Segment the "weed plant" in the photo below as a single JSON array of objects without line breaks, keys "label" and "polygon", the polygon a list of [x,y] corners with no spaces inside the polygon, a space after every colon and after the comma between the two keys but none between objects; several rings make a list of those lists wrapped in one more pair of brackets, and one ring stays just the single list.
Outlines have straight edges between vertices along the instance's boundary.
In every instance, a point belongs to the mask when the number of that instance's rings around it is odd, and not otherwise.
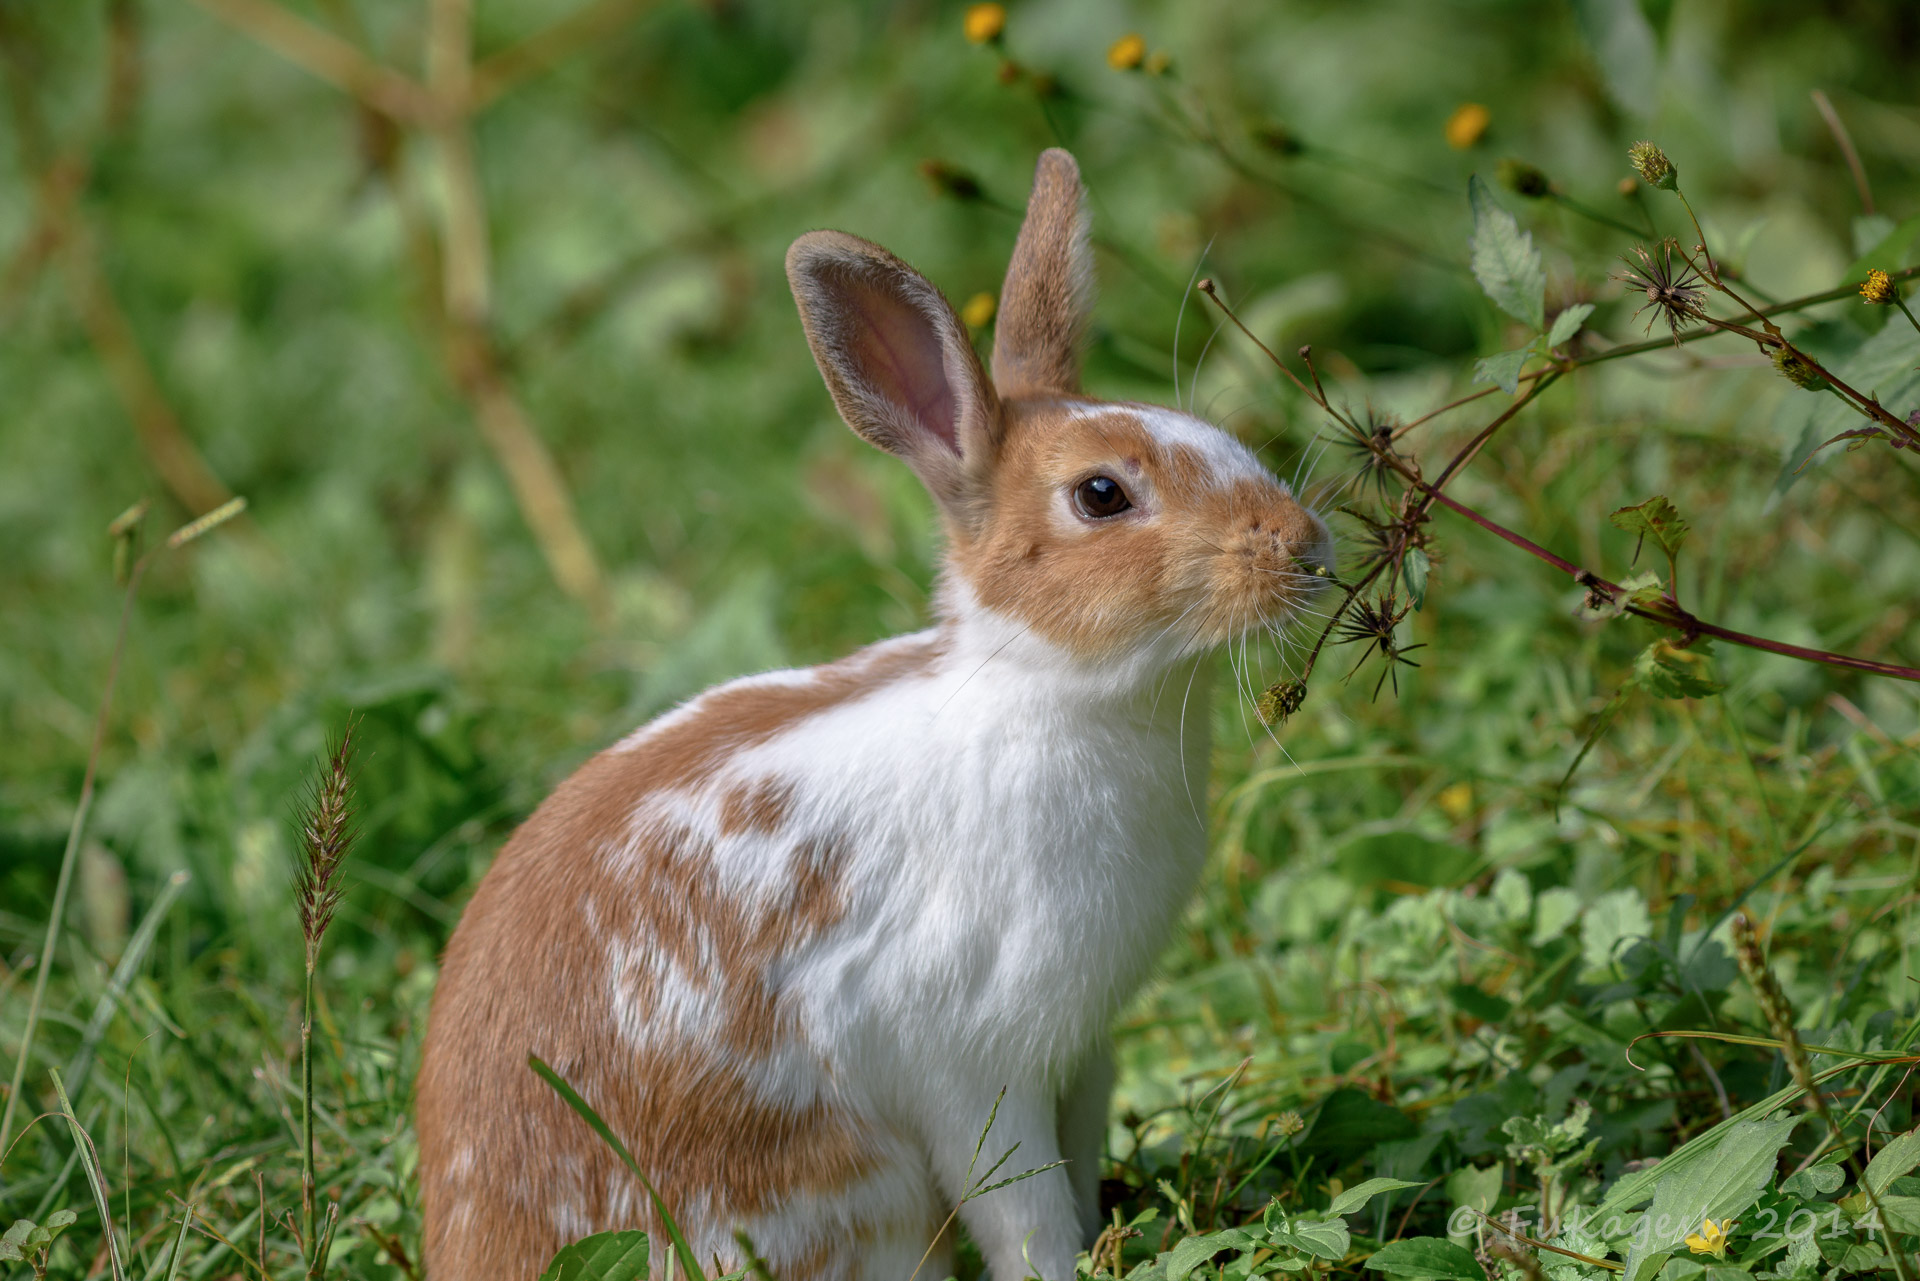
[{"label": "weed plant", "polygon": [[[1920,28],[1902,7],[1714,3],[1146,5],[586,4],[565,18],[534,2],[0,3],[6,183],[0,185],[0,591],[0,1078],[0,1277],[418,1278],[410,1091],[439,948],[500,840],[586,754],[717,678],[831,655],[925,622],[935,550],[916,485],[832,420],[783,290],[781,251],[804,228],[839,225],[894,247],[950,293],[983,346],[1034,154],[1064,143],[1088,173],[1103,280],[1086,381],[1102,395],[1174,402],[1225,424],[1331,513],[1342,547],[1328,616],[1221,656],[1209,875],[1156,979],[1126,1013],[1102,1196],[1110,1219],[1082,1274],[1160,1279],[1369,1272],[1421,1281],[1806,1281],[1918,1273],[1920,1019],[1920,329],[1909,297],[1920,274]],[[718,1268],[618,1232],[568,1248],[551,1275],[609,1278]],[[970,1197],[1024,1177],[986,1119]],[[162,554],[140,555],[142,517],[181,527]]]}]

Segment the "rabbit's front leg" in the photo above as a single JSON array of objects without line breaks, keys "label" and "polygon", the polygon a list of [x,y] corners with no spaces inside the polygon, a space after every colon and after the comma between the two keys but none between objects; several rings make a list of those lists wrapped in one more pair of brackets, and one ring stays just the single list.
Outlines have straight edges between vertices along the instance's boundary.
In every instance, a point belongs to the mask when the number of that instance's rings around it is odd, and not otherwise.
[{"label": "rabbit's front leg", "polygon": [[1064,1168],[1075,1195],[1082,1246],[1090,1245],[1102,1226],[1099,1192],[1100,1171],[1108,1129],[1108,1116],[1114,1077],[1112,1045],[1103,1037],[1083,1058],[1060,1098],[1058,1123],[1060,1150],[1068,1163]]},{"label": "rabbit's front leg", "polygon": [[[1050,1281],[1071,1281],[1080,1244],[1081,1224],[1074,1187],[1065,1169],[1057,1167],[980,1196],[960,1206],[961,1221],[984,1256],[993,1281],[1019,1281],[1030,1276]],[[938,1132],[930,1136],[934,1165],[949,1183],[945,1190],[957,1200],[977,1143],[981,1148],[972,1173],[975,1183],[1017,1142],[1018,1148],[987,1182],[991,1184],[1061,1160],[1055,1103],[1052,1093],[1034,1083],[1009,1087],[983,1143],[979,1131],[994,1103],[993,1092],[955,1090],[936,1125]]]}]

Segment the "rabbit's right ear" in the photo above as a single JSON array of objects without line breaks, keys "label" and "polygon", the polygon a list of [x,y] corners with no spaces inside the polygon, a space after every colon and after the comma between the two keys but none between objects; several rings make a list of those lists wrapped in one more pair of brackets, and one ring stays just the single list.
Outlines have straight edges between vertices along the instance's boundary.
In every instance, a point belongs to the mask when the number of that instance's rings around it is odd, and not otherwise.
[{"label": "rabbit's right ear", "polygon": [[843,419],[863,439],[906,460],[946,510],[965,525],[984,489],[1001,428],[998,401],[964,328],[945,299],[933,285],[881,247],[845,233],[818,230],[796,239],[786,257],[787,273],[812,353]]}]

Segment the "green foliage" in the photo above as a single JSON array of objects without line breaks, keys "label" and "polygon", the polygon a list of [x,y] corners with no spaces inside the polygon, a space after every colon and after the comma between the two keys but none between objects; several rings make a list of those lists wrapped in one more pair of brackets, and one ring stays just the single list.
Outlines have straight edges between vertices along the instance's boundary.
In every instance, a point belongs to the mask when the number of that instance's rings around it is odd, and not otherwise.
[{"label": "green foliage", "polygon": [[600,1233],[585,1238],[562,1249],[542,1274],[540,1281],[642,1281],[649,1276],[649,1239],[643,1231],[626,1230]]},{"label": "green foliage", "polygon": [[[1598,1281],[1628,1267],[1672,1281],[1818,1281],[1892,1271],[1920,1242],[1911,1067],[1920,705],[1901,683],[1698,638],[1626,614],[1680,604],[1739,631],[1911,667],[1920,657],[1920,501],[1911,452],[1862,435],[1859,408],[1781,380],[1740,334],[1672,347],[1610,278],[1635,243],[1708,241],[1731,286],[1763,303],[1826,293],[1916,263],[1920,180],[1897,122],[1912,93],[1900,14],[1786,6],[1704,22],[1697,6],[1593,0],[1557,7],[1145,5],[1069,0],[1012,6],[1002,46],[966,45],[953,8],[820,3],[641,6],[503,89],[474,132],[489,271],[484,349],[551,462],[604,582],[597,606],[560,588],[442,320],[443,153],[193,5],[2,5],[0,542],[0,1077],[13,1065],[37,976],[50,979],[0,1180],[7,1274],[302,1277],[297,1147],[300,950],[288,881],[290,804],[327,736],[358,715],[364,830],[315,985],[317,1175],[340,1212],[329,1274],[388,1281],[419,1271],[410,1092],[440,949],[501,841],[574,764],[676,701],[736,673],[826,658],[929,620],[938,542],[917,482],[837,423],[800,337],[778,264],[799,230],[843,226],[897,250],[957,300],[996,290],[1036,151],[1068,144],[1088,174],[1100,260],[1086,384],[1095,395],[1193,405],[1323,501],[1348,583],[1381,530],[1412,488],[1397,471],[1358,485],[1325,444],[1328,416],[1182,292],[1199,263],[1274,351],[1309,345],[1333,406],[1367,406],[1426,485],[1499,412],[1516,409],[1447,494],[1624,590],[1610,599],[1438,506],[1395,562],[1422,666],[1372,704],[1373,669],[1291,684],[1312,631],[1222,660],[1211,777],[1194,785],[1216,834],[1203,889],[1149,986],[1121,1017],[1100,1277],[1303,1273],[1523,1281],[1487,1214],[1550,1281]],[[144,494],[157,529],[189,521],[153,432],[170,421],[249,514],[155,564],[141,591],[58,948],[42,951],[134,537],[108,525]],[[1800,350],[1901,417],[1920,409],[1920,332],[1849,295],[1773,317]],[[1804,1097],[1732,959],[1725,921],[1738,908],[1765,923],[1766,956],[1816,1047],[1835,1127],[1796,1120]],[[411,77],[422,66],[423,6],[329,1],[288,10]],[[482,0],[473,41],[483,63],[547,29],[553,6]],[[1682,161],[1688,198],[1618,184],[1642,135]],[[1667,1207],[1737,1218],[1722,1256],[1693,1253]],[[1850,124],[1878,213],[1870,217],[1811,89]],[[1538,177],[1510,211],[1479,178],[1509,153]],[[1105,46],[1134,27],[1171,68],[1112,71]],[[1468,98],[1491,113],[1481,141],[1449,147],[1444,122]],[[1014,1195],[1011,1153],[969,1182],[968,1196]],[[1643,539],[1670,564],[1632,574]],[[1481,382],[1506,392],[1439,413]]]}]

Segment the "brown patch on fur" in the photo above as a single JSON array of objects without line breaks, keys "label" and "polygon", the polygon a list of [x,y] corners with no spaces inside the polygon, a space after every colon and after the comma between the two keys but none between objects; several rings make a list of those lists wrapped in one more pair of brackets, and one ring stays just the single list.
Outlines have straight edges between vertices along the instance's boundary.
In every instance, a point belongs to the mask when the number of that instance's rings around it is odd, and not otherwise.
[{"label": "brown patch on fur", "polygon": [[[1183,444],[1164,445],[1124,404],[1096,417],[1076,416],[1067,401],[1002,402],[1007,424],[992,486],[993,507],[977,538],[956,541],[949,558],[986,606],[1026,622],[1045,638],[1086,657],[1097,657],[1179,623],[1216,642],[1278,614],[1319,585],[1299,576],[1298,558],[1318,546],[1322,528],[1278,482],[1265,477],[1218,478],[1205,459]],[[1112,473],[1136,498],[1137,511],[1096,524],[1070,516],[1066,495],[1079,481],[1099,472]]]},{"label": "brown patch on fur", "polygon": [[730,788],[722,795],[720,805],[720,835],[726,837],[747,834],[770,836],[778,832],[785,822],[794,794],[792,783],[776,778],[763,778],[748,784],[740,784]]},{"label": "brown patch on fur", "polygon": [[[823,668],[802,684],[716,691],[700,699],[674,723],[593,758],[555,792],[512,837],[481,884],[448,947],[434,1001],[417,1094],[426,1263],[433,1281],[534,1277],[564,1242],[555,1210],[607,1228],[619,1194],[630,1194],[637,1224],[657,1230],[643,1193],[601,1142],[525,1064],[536,1052],[577,1089],[624,1139],[685,1227],[719,1226],[776,1209],[795,1192],[839,1189],[873,1172],[874,1148],[859,1124],[823,1096],[799,1108],[765,1104],[737,1065],[792,1045],[794,1028],[771,973],[774,963],[837,923],[846,909],[845,845],[829,833],[797,841],[782,892],[756,902],[728,892],[717,876],[708,839],[681,829],[636,826],[634,815],[648,793],[699,784],[735,753],[810,717],[925,669],[939,653],[934,641],[886,645]],[[718,1013],[707,1044],[637,1048],[617,1026],[611,946],[616,938],[644,947],[712,994]],[[785,819],[791,800],[767,779],[739,799],[740,830]],[[641,1017],[658,1002],[650,983],[628,983],[626,994]]]}]

